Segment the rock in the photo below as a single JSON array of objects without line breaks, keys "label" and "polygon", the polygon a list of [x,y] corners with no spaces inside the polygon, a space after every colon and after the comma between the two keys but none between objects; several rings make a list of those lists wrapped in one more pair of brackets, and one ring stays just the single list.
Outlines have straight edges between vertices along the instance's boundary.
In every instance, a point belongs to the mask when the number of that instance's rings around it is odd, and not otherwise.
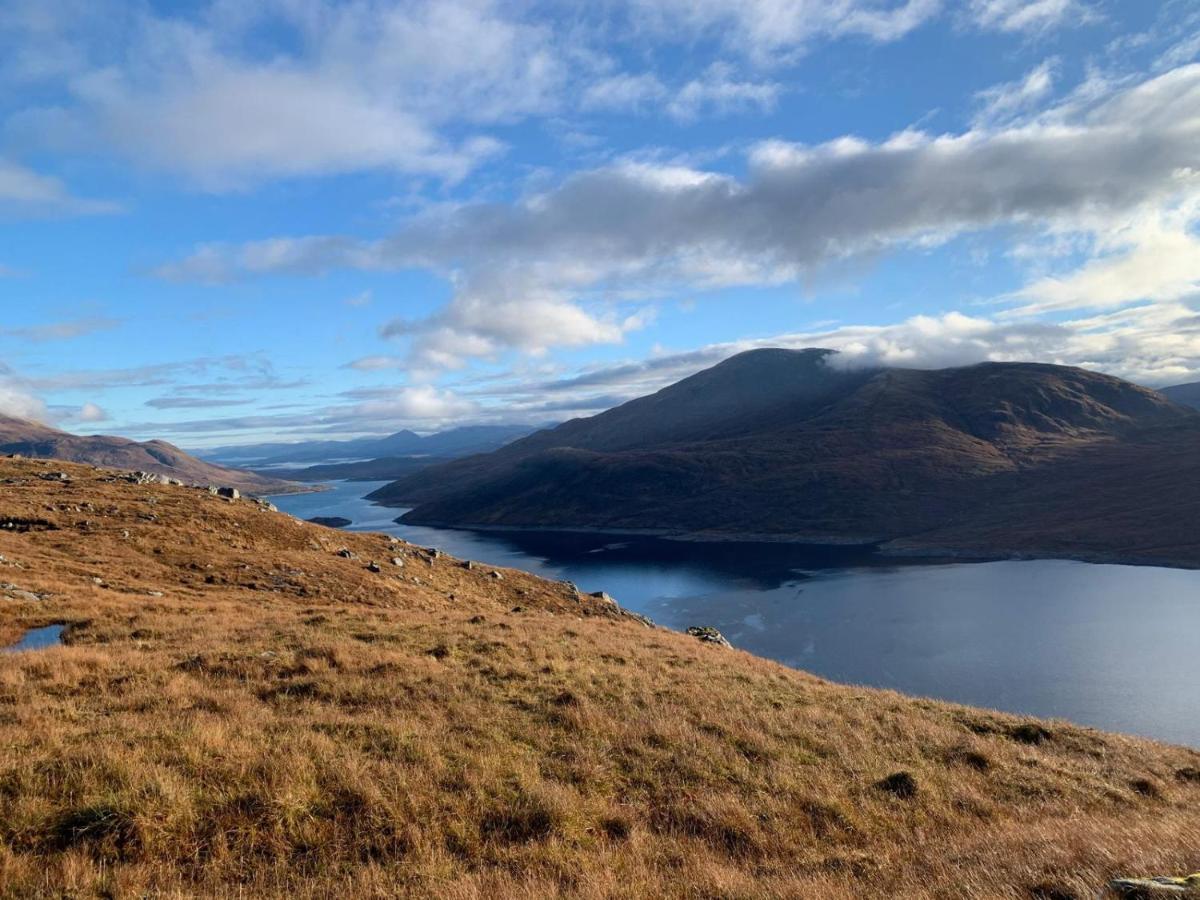
[{"label": "rock", "polygon": [[1200,897],[1200,872],[1184,878],[1155,877],[1147,878],[1117,879],[1109,883],[1110,891],[1118,896],[1130,900],[1154,900],[1154,898],[1187,897]]},{"label": "rock", "polygon": [[43,596],[33,592],[21,589],[14,584],[6,583],[0,583],[0,588],[4,593],[7,599],[18,601],[31,602],[39,602],[43,600]]},{"label": "rock", "polygon": [[382,569],[380,565],[373,561],[367,564],[367,570],[373,573],[381,573]]},{"label": "rock", "polygon": [[463,563],[464,568],[468,570],[474,570],[476,567],[476,562],[469,560]]},{"label": "rock", "polygon": [[496,570],[492,570],[489,574],[492,579],[497,580],[503,580],[503,574]]},{"label": "rock", "polygon": [[305,520],[310,523],[331,528],[343,528],[353,524],[351,520],[346,518],[333,516],[318,516]]},{"label": "rock", "polygon": [[240,499],[241,495],[238,489],[231,487],[221,487],[217,489],[217,495],[223,498],[231,500],[236,500]]},{"label": "rock", "polygon": [[37,475],[40,480],[68,483],[71,480],[67,472],[48,472]]},{"label": "rock", "polygon": [[915,796],[917,792],[917,782],[909,772],[897,772],[875,783],[874,788],[889,793],[902,799],[909,799]]},{"label": "rock", "polygon": [[336,551],[336,555],[346,559],[357,559],[356,554],[348,548],[343,547]]},{"label": "rock", "polygon": [[428,552],[431,559],[435,560],[441,557],[442,553],[438,549],[434,548],[430,548]]},{"label": "rock", "polygon": [[618,606],[617,602],[614,598],[603,591],[600,591],[589,594],[590,597],[599,601],[609,604],[613,606]]},{"label": "rock", "polygon": [[403,559],[399,557],[393,557],[391,560],[391,564],[396,567],[404,567],[405,563]]},{"label": "rock", "polygon": [[703,642],[717,645],[728,648],[732,648],[730,642],[716,629],[710,626],[694,626],[686,628],[686,633],[694,637]]}]

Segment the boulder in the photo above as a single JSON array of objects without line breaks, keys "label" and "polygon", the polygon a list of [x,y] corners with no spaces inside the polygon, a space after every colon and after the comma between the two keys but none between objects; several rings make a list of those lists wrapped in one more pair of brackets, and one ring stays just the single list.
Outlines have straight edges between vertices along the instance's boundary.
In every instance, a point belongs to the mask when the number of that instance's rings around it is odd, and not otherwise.
[{"label": "boulder", "polygon": [[356,554],[348,548],[344,547],[335,552],[337,556],[347,559],[356,559]]},{"label": "boulder", "polygon": [[729,641],[716,629],[710,626],[693,626],[686,629],[686,633],[705,643],[709,643],[728,648],[732,647]]},{"label": "boulder", "polygon": [[373,573],[378,573],[382,572],[382,567],[377,563],[373,561],[367,564],[367,570]]},{"label": "boulder", "polygon": [[229,487],[219,487],[217,490],[217,495],[223,498],[231,500],[238,500],[241,496],[240,492],[237,488]]}]

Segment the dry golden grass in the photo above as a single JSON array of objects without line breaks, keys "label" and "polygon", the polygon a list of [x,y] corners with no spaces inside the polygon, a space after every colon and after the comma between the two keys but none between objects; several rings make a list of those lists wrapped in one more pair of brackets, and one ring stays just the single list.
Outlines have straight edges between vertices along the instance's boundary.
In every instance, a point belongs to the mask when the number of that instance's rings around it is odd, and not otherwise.
[{"label": "dry golden grass", "polygon": [[[85,468],[0,459],[0,517],[46,520],[57,530],[0,531],[0,581],[48,596],[42,601],[0,600],[0,637],[52,622],[69,623],[66,647],[0,658],[0,896],[581,897],[926,897],[1093,898],[1110,877],[1131,874],[1182,874],[1200,869],[1200,753],[1127,737],[830,683],[760,659],[641,624],[564,586],[505,569],[502,576],[378,536],[338,533],[190,489],[110,483],[108,474]],[[71,473],[70,485],[38,480],[50,468]]]}]

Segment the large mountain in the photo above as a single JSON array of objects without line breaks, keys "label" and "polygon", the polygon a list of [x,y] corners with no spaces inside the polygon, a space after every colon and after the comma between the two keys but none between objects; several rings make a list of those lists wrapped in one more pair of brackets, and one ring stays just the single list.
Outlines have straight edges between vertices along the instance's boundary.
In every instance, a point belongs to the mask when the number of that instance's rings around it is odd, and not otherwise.
[{"label": "large mountain", "polygon": [[531,432],[534,427],[528,425],[463,426],[425,436],[406,430],[380,438],[272,443],[223,447],[200,452],[204,458],[227,464],[252,464],[257,467],[367,460],[423,456],[446,459],[490,451]]},{"label": "large mountain", "polygon": [[193,457],[171,444],[158,440],[141,443],[115,436],[78,436],[31,421],[0,415],[0,454],[16,454],[28,457],[68,461],[124,470],[141,471],[164,475],[189,483],[231,486],[251,493],[279,493],[297,489],[294,483],[208,463]]},{"label": "large mountain", "polygon": [[372,497],[390,505],[415,507],[404,521],[441,525],[646,530],[697,536],[889,543],[891,549],[1063,555],[1200,564],[1200,528],[1194,523],[1200,497],[1200,414],[1145,388],[1087,370],[1049,365],[996,363],[937,370],[850,367],[829,350],[753,350],[615,410],[533,434],[498,451],[427,469],[383,488]]}]

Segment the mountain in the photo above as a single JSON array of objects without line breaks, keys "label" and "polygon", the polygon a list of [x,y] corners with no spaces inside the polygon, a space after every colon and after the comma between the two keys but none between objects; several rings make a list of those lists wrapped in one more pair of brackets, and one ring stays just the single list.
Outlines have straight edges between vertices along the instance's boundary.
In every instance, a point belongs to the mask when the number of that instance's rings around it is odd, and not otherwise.
[{"label": "mountain", "polygon": [[190,484],[229,486],[252,493],[281,493],[296,490],[298,486],[290,482],[245,471],[215,465],[200,460],[165,442],[156,440],[142,443],[115,436],[78,436],[30,421],[0,415],[0,454],[16,454],[33,458],[61,460],[130,471],[143,471],[168,476]]},{"label": "mountain", "polygon": [[1174,402],[1200,410],[1200,382],[1192,382],[1163,388],[1159,391]]},{"label": "mountain", "polygon": [[364,438],[344,440],[244,445],[217,448],[200,452],[201,457],[222,463],[272,467],[308,463],[320,463],[420,456],[451,458],[493,450],[530,433],[534,426],[522,425],[496,425],[492,426],[465,426],[424,436],[406,430],[381,438]]},{"label": "mountain", "polygon": [[930,550],[995,555],[1021,554],[1132,559],[1200,566],[1200,535],[1192,513],[1200,496],[1200,414],[1145,388],[1087,370],[1042,364],[994,363],[938,370],[849,367],[832,351],[767,349],[741,354],[645,398],[529,436],[492,453],[433,467],[380,489],[371,498],[395,506],[414,506],[404,522],[457,526],[611,529],[697,537],[879,543],[898,553]]},{"label": "mountain", "polygon": [[52,464],[0,458],[0,507],[11,526],[0,531],[0,646],[46,628],[63,646],[0,655],[0,840],[4,897],[494,898],[1091,898],[1117,876],[1182,874],[1194,870],[1200,837],[1200,752],[1127,736],[837,683],[643,621],[609,600],[525,572],[474,564],[378,534],[339,532],[181,486],[116,484],[87,467],[55,462],[70,480],[42,480]]}]

